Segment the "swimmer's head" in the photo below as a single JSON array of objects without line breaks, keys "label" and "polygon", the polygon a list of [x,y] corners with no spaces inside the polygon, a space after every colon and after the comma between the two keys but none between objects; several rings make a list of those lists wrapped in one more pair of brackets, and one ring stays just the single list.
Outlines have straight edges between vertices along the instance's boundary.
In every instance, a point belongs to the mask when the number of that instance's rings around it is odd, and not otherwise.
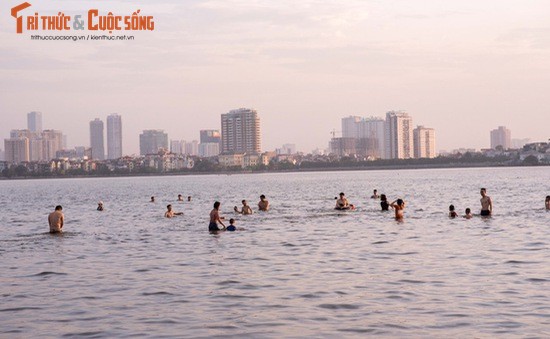
[{"label": "swimmer's head", "polygon": [[548,196],[546,196],[545,201],[550,201],[550,195]]},{"label": "swimmer's head", "polygon": [[230,224],[233,225],[235,221],[235,219],[231,218],[229,221]]},{"label": "swimmer's head", "polygon": [[403,206],[404,201],[401,199],[397,199],[396,201],[397,205],[401,206],[402,204]]},{"label": "swimmer's head", "polygon": [[218,201],[216,201],[213,206],[216,210],[217,209],[220,207],[221,203]]},{"label": "swimmer's head", "polygon": [[340,193],[339,194],[340,197],[342,197],[346,195],[342,192]]},{"label": "swimmer's head", "polygon": [[246,200],[242,200],[242,204],[245,205],[246,205]]},{"label": "swimmer's head", "polygon": [[168,204],[167,207],[168,210],[171,210],[172,209],[172,205],[170,204]]},{"label": "swimmer's head", "polygon": [[451,204],[449,207],[449,211],[454,211],[455,210],[455,206]]},{"label": "swimmer's head", "polygon": [[377,189],[374,189],[373,192],[375,195],[377,193]]},{"label": "swimmer's head", "polygon": [[260,197],[261,200],[264,200],[266,198],[265,195],[262,194]]},{"label": "swimmer's head", "polygon": [[486,193],[486,188],[481,188],[480,190],[480,194],[483,195],[487,194]]},{"label": "swimmer's head", "polygon": [[387,199],[385,194],[381,194],[380,197],[381,201],[386,201]]},{"label": "swimmer's head", "polygon": [[466,208],[465,212],[466,214],[470,214],[471,213],[471,209],[470,208]]},{"label": "swimmer's head", "polygon": [[55,208],[56,212],[57,210],[61,211],[62,210],[62,206],[61,205],[57,205]]}]

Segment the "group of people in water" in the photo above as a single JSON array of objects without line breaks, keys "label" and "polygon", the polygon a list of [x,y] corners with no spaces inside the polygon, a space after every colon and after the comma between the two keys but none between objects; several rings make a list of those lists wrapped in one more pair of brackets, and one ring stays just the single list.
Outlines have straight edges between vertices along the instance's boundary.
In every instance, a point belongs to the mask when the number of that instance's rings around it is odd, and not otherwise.
[{"label": "group of people in water", "polygon": [[[221,203],[216,200],[210,213],[209,231],[216,233],[222,231],[236,231],[235,219],[231,218],[227,227],[224,223],[225,218],[220,215],[220,209]],[[402,221],[404,217],[404,210],[406,205],[404,199],[397,199],[389,204],[385,194],[378,195],[378,191],[374,189],[371,199],[380,199],[381,211],[387,211],[391,208],[395,211],[395,220]],[[64,225],[64,216],[62,210],[62,206],[58,205],[53,212],[49,214],[48,221],[50,229],[50,233],[61,233]],[[480,188],[481,200],[480,198],[481,207],[480,216],[485,217],[491,217],[493,210],[493,204],[491,198],[487,194],[486,188]],[[355,210],[356,206],[350,203],[342,191],[336,199],[335,210]],[[239,210],[238,206],[234,206],[234,212],[245,215],[254,214],[253,210],[246,200],[241,200],[242,206]],[[258,211],[268,211],[270,207],[269,200],[262,194],[258,203]],[[167,219],[184,214],[183,213],[174,211],[171,204],[167,204],[167,210],[164,215]],[[449,217],[454,218],[458,217],[455,207],[452,203],[449,207]],[[463,218],[467,219],[471,219],[473,215],[470,208],[466,208]],[[545,199],[545,209],[550,211],[550,194]],[[99,200],[97,211],[104,211],[103,202]],[[182,195],[178,194],[178,201],[184,201]],[[151,195],[150,202],[155,202],[155,197]],[[187,201],[191,202],[191,196],[187,196]]]}]

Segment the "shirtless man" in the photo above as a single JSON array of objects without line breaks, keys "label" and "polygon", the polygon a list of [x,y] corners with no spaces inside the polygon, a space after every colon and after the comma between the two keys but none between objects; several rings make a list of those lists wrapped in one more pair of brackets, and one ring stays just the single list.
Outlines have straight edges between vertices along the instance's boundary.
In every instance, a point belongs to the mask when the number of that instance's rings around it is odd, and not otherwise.
[{"label": "shirtless man", "polygon": [[481,204],[481,210],[480,215],[483,216],[491,216],[492,214],[493,207],[491,198],[487,195],[486,194],[486,190],[485,188],[481,188],[480,193],[482,197],[480,200]]},{"label": "shirtless man", "polygon": [[340,210],[344,209],[348,209],[350,206],[350,205],[344,193],[343,192],[339,194],[339,199],[336,200],[336,204],[335,208]]},{"label": "shirtless man", "polygon": [[176,197],[178,197],[177,201],[183,201],[183,196],[181,194],[177,194],[179,195]]},{"label": "shirtless man", "polygon": [[394,209],[395,213],[395,219],[399,221],[402,221],[404,217],[404,213],[405,203],[402,199],[398,199],[394,201],[389,205]]},{"label": "shirtless man", "polygon": [[379,199],[380,197],[377,192],[377,189],[374,189],[373,194],[371,197],[371,199]]},{"label": "shirtless man", "polygon": [[234,211],[236,212],[244,215],[253,214],[253,212],[252,208],[248,205],[246,200],[242,200],[242,208],[239,212],[239,210],[237,206],[234,207]]},{"label": "shirtless man", "polygon": [[183,213],[181,212],[174,212],[172,209],[172,205],[170,204],[168,205],[167,206],[167,211],[165,213],[165,217],[167,218],[171,218],[178,215],[183,215]]},{"label": "shirtless man", "polygon": [[49,214],[48,219],[50,229],[50,233],[62,233],[62,229],[64,224],[64,216],[62,212],[62,206],[59,205],[55,207],[55,211]]},{"label": "shirtless man", "polygon": [[266,199],[265,195],[262,194],[260,197],[260,200],[258,204],[258,207],[260,211],[268,211],[269,209],[269,203]]},{"label": "shirtless man", "polygon": [[219,215],[220,202],[216,201],[213,206],[214,207],[212,211],[210,212],[210,216],[209,231],[211,232],[215,232],[220,231],[220,227],[219,229],[218,224],[219,223],[223,226],[222,230],[224,230],[226,227],[222,221],[224,218]]}]

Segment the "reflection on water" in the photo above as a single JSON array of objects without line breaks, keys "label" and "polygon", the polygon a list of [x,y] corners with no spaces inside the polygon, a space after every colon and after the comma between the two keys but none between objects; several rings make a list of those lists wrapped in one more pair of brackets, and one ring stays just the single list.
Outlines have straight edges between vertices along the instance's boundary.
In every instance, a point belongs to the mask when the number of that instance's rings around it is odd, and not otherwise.
[{"label": "reflection on water", "polygon": [[[497,336],[548,337],[550,330],[550,214],[544,210],[544,197],[550,193],[550,171],[546,168],[422,170],[133,178],[0,181],[1,224],[0,245],[0,337],[73,336],[114,337],[139,336],[245,336],[258,337],[305,336],[341,337],[375,335],[430,337],[492,337]],[[492,219],[448,219],[448,207],[452,202],[461,216],[467,207],[479,214],[479,188],[484,186],[494,201],[495,215]],[[221,201],[223,215],[237,219],[236,225],[247,230],[213,235],[208,233],[208,214],[215,200]],[[389,199],[402,198],[407,202],[404,223],[396,223],[391,212],[379,212],[379,202],[368,198],[375,187]],[[232,208],[246,198],[254,208],[260,194],[266,194],[273,210],[248,216],[233,214]],[[67,231],[61,235],[48,234],[47,215],[57,203],[63,205]],[[346,212],[333,210],[334,196],[343,190],[358,210]],[[168,202],[185,215],[171,219],[162,218]],[[193,201],[176,202],[177,194],[192,195]],[[95,211],[99,199],[105,203],[105,212]],[[157,203],[149,203],[151,194],[157,197]]]}]

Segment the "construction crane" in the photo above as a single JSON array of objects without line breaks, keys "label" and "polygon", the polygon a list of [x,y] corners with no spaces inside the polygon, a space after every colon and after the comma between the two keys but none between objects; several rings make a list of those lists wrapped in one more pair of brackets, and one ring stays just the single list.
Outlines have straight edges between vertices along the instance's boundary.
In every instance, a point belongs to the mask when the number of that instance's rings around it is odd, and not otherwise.
[{"label": "construction crane", "polygon": [[332,134],[332,135],[333,140],[336,136],[336,133],[341,133],[341,131],[337,131],[334,129],[329,133]]}]

